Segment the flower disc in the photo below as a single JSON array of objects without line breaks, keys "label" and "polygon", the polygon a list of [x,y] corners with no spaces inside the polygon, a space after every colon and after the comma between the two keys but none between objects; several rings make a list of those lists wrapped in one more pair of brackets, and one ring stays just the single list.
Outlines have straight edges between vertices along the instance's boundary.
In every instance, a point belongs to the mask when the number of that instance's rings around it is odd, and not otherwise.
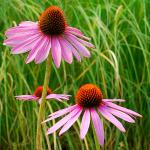
[{"label": "flower disc", "polygon": [[78,104],[83,107],[94,107],[99,106],[102,100],[102,93],[100,89],[96,86],[92,84],[86,84],[82,86],[81,86],[79,90],[77,92],[76,96],[76,100],[77,104]]},{"label": "flower disc", "polygon": [[44,34],[49,35],[57,35],[61,34],[65,31],[66,23],[66,22],[63,11],[58,7],[56,6],[51,6],[47,8],[41,15],[39,19],[39,25],[40,29]]},{"label": "flower disc", "polygon": [[[38,86],[35,91],[34,94],[35,96],[41,98],[42,96],[43,86]],[[47,88],[47,95],[51,94],[52,92],[53,91],[49,88]]]}]

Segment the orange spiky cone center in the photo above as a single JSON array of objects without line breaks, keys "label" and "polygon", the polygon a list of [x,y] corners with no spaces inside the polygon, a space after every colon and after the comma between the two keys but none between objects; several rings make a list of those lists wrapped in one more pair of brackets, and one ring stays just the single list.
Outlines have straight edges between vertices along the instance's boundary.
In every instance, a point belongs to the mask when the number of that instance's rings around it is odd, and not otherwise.
[{"label": "orange spiky cone center", "polygon": [[82,107],[88,108],[93,107],[99,106],[101,104],[103,96],[102,97],[102,93],[100,89],[96,86],[92,84],[86,84],[82,86],[81,86],[79,90],[77,91],[76,98],[76,103],[80,105]]},{"label": "orange spiky cone center", "polygon": [[65,29],[65,28],[67,25],[65,17],[63,12],[59,7],[55,6],[51,6],[47,8],[41,15],[39,19],[39,27],[42,32],[47,35],[59,35],[63,33],[64,33]]},{"label": "orange spiky cone center", "polygon": [[[34,95],[37,97],[41,98],[42,96],[43,86],[38,86],[35,90]],[[52,92],[53,91],[49,88],[47,88],[47,95],[51,94]]]}]

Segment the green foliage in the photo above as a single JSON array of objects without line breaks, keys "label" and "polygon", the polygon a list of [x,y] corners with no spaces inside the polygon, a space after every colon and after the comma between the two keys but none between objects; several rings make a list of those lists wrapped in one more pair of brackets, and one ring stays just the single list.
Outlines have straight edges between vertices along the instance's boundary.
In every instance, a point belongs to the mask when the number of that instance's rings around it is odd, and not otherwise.
[{"label": "green foliage", "polygon": [[[84,58],[80,64],[74,59],[72,66],[63,62],[60,69],[56,69],[53,65],[49,86],[57,93],[68,93],[73,95],[68,104],[74,104],[74,96],[78,87],[85,83],[91,82],[101,87],[104,97],[109,98],[119,98],[126,99],[126,102],[122,105],[138,112],[143,115],[143,119],[137,119],[136,124],[130,124],[123,122],[127,130],[125,134],[121,133],[118,129],[104,119],[105,133],[105,146],[101,149],[112,150],[148,150],[150,141],[150,65],[150,0],[78,0],[65,0],[61,1],[57,0],[50,1],[46,0],[41,1],[37,0],[0,0],[0,150],[10,150],[35,150],[35,139],[38,105],[33,102],[24,102],[16,101],[14,97],[16,95],[33,93],[36,86],[43,84],[45,68],[45,63],[38,65],[31,63],[26,66],[24,62],[27,55],[11,55],[10,49],[2,44],[5,37],[4,33],[6,29],[26,20],[36,21],[43,10],[50,5],[58,5],[64,10],[69,24],[82,30],[86,36],[91,37],[93,43],[97,48],[91,51],[92,57],[89,59]],[[80,120],[66,133],[60,137],[55,133],[43,139],[43,143],[44,149],[48,149],[47,144],[52,149],[65,149],[76,150],[83,149],[95,150],[94,138],[91,127],[88,133],[85,140],[81,141],[79,137],[79,128]],[[68,105],[67,103],[61,104],[55,101],[47,102],[46,116],[52,112]],[[56,122],[53,121],[46,126],[50,126]]]}]

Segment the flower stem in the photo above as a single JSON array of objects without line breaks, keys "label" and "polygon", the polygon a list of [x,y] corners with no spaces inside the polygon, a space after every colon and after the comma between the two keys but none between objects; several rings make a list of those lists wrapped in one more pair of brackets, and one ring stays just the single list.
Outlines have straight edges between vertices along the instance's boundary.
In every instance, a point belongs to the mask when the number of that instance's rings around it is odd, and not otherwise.
[{"label": "flower stem", "polygon": [[93,125],[92,126],[93,132],[95,143],[96,150],[100,150],[100,146],[98,141],[96,133]]},{"label": "flower stem", "polygon": [[47,89],[50,77],[51,67],[51,62],[52,64],[51,59],[52,59],[50,53],[47,59],[46,66],[46,68],[44,82],[42,94],[42,99],[39,110],[38,117],[37,126],[36,141],[36,150],[42,150],[42,134],[41,123],[44,119],[45,109],[46,97],[47,93]]}]

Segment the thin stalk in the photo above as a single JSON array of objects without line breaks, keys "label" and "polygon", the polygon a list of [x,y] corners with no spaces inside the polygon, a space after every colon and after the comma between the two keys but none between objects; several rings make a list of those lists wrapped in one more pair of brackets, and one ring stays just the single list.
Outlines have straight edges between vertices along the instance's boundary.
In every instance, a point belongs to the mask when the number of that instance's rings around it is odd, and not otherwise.
[{"label": "thin stalk", "polygon": [[41,123],[44,119],[45,109],[46,97],[47,93],[47,89],[50,77],[51,67],[51,62],[52,64],[51,59],[52,59],[50,53],[47,59],[46,65],[46,69],[44,82],[42,94],[42,99],[39,110],[37,125],[36,141],[36,150],[42,150],[42,136]]},{"label": "thin stalk", "polygon": [[96,133],[93,125],[92,126],[92,127],[94,138],[96,150],[100,150],[100,146],[98,141]]}]

